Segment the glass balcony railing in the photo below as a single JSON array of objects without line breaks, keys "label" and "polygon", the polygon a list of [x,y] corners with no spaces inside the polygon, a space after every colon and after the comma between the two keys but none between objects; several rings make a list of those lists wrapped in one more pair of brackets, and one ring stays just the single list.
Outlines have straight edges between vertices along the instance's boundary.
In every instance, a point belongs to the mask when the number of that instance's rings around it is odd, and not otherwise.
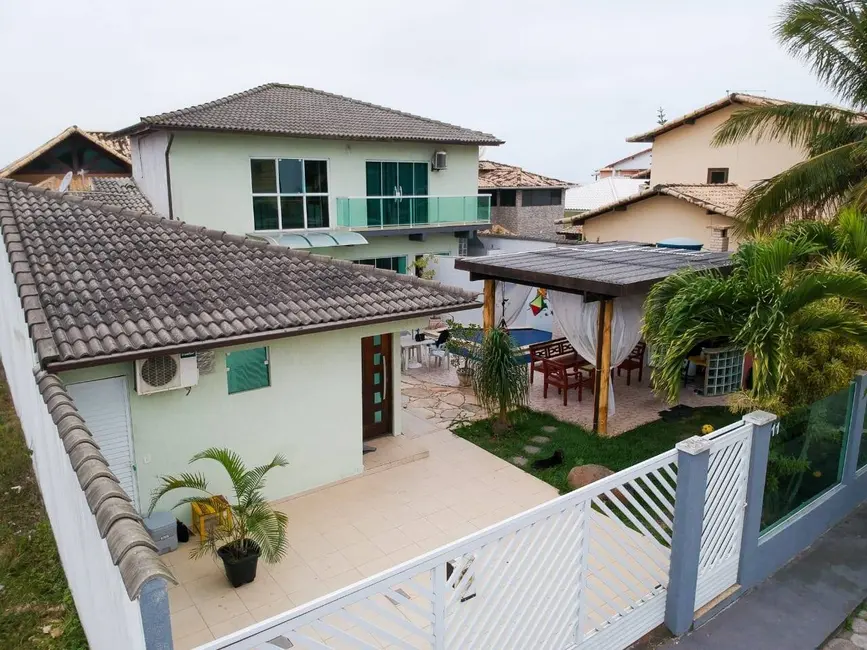
[{"label": "glass balcony railing", "polygon": [[473,195],[471,196],[389,196],[352,198],[340,197],[336,198],[337,226],[355,229],[381,229],[490,223],[490,195]]}]

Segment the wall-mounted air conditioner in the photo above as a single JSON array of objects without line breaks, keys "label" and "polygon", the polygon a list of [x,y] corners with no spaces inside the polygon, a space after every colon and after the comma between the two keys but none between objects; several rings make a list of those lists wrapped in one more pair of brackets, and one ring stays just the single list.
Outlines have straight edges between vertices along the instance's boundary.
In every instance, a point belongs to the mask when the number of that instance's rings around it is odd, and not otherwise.
[{"label": "wall-mounted air conditioner", "polygon": [[135,362],[136,378],[135,376],[136,391],[139,395],[143,395],[195,386],[198,382],[199,374],[197,363],[197,356],[195,352],[187,353],[149,357]]},{"label": "wall-mounted air conditioner", "polygon": [[435,152],[431,161],[431,167],[433,171],[438,171],[447,169],[447,154],[444,150]]}]

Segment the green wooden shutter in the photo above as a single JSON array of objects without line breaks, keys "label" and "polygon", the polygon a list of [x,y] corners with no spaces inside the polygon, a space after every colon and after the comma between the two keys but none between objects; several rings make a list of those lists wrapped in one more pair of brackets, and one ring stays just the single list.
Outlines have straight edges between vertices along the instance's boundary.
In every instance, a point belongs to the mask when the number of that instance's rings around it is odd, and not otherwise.
[{"label": "green wooden shutter", "polygon": [[228,393],[232,394],[270,386],[270,370],[267,347],[251,349],[226,353],[226,359],[228,383]]}]

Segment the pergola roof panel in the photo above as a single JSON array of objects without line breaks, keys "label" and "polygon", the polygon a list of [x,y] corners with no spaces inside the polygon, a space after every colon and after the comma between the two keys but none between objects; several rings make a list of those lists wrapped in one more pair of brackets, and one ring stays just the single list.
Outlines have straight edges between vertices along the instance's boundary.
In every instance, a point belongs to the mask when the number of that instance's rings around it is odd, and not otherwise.
[{"label": "pergola roof panel", "polygon": [[494,279],[535,286],[557,289],[574,293],[587,293],[613,297],[644,293],[649,287],[666,277],[686,268],[701,269],[725,269],[731,265],[730,254],[654,247],[640,244],[615,242],[607,244],[588,244],[526,252],[457,260],[455,267],[470,272],[475,279]]}]

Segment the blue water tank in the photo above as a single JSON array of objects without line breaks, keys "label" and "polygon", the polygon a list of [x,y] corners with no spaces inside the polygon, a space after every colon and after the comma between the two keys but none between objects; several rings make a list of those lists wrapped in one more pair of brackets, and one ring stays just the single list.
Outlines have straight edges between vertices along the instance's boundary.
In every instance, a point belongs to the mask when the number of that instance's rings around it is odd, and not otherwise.
[{"label": "blue water tank", "polygon": [[659,242],[655,245],[660,248],[682,249],[698,251],[702,249],[703,245],[701,242],[690,238],[682,237],[674,237]]}]

